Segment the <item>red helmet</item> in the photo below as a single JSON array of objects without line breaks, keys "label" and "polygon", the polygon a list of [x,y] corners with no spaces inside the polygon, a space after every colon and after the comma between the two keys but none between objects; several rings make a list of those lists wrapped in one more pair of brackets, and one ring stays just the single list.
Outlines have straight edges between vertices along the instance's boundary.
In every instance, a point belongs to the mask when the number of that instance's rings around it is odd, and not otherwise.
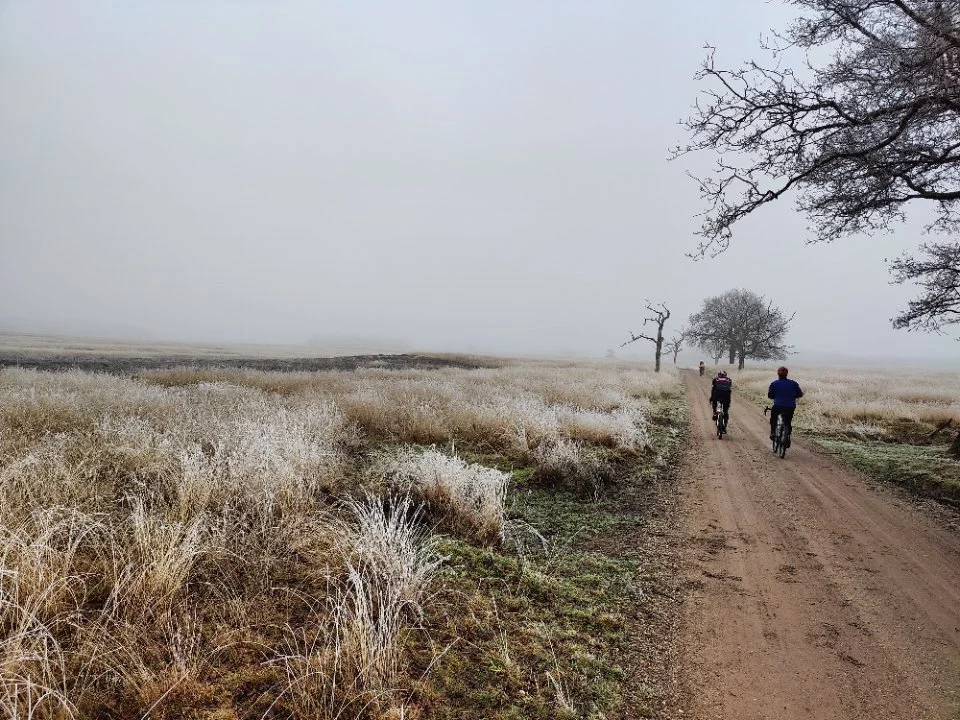
[{"label": "red helmet", "polygon": [[782,366],[777,369],[777,375],[782,378],[787,377],[788,373],[788,368]]}]

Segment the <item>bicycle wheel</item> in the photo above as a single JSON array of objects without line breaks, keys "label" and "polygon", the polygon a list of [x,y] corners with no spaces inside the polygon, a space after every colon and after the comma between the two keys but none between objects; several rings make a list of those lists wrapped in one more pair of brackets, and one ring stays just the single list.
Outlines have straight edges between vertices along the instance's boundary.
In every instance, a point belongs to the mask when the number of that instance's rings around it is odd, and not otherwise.
[{"label": "bicycle wheel", "polygon": [[781,459],[785,458],[786,448],[786,431],[785,426],[780,422],[778,428],[778,434],[779,455]]},{"label": "bicycle wheel", "polygon": [[722,412],[717,414],[716,425],[716,430],[717,438],[722,440],[723,432],[723,427]]}]

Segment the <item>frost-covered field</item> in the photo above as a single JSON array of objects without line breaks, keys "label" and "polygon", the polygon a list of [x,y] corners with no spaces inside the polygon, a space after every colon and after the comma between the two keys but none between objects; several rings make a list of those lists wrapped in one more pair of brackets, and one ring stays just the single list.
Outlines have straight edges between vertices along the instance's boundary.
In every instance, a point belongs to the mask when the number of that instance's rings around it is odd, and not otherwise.
[{"label": "frost-covered field", "polygon": [[[10,368],[0,371],[0,677],[0,713],[7,717],[201,717],[185,711],[202,707],[226,713],[209,717],[401,717],[413,682],[406,641],[430,635],[430,600],[441,590],[438,533],[479,546],[499,546],[510,529],[505,511],[513,478],[485,456],[528,469],[532,481],[598,490],[605,472],[616,459],[655,457],[647,421],[651,401],[676,388],[677,375],[613,364],[523,363],[498,368],[300,373],[183,369],[147,372],[136,378],[74,372],[46,373]],[[441,664],[446,649],[437,647],[432,660]]]},{"label": "frost-covered field", "polygon": [[[848,434],[870,437],[896,436],[913,426],[913,432],[927,431],[951,417],[960,422],[960,372],[927,371],[911,369],[798,368],[791,368],[790,377],[800,383],[805,393],[796,422],[799,428],[818,432]],[[768,384],[775,378],[775,366],[767,369],[747,371],[733,375],[735,382],[765,397]]]}]

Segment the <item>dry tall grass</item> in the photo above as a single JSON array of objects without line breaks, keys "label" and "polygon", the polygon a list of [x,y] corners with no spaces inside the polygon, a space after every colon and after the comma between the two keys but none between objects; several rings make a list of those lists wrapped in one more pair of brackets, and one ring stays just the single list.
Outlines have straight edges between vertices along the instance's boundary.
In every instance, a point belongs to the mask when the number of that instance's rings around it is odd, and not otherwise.
[{"label": "dry tall grass", "polygon": [[350,420],[358,424],[369,439],[423,444],[444,443],[457,439],[488,445],[526,460],[541,443],[566,438],[622,449],[639,449],[648,441],[645,426],[645,412],[651,400],[674,388],[678,378],[671,372],[656,374],[628,365],[570,365],[543,362],[469,371],[454,369],[393,371],[363,370],[353,373],[264,373],[252,371],[202,370],[157,371],[145,373],[146,378],[156,383],[181,386],[218,382],[261,389],[310,400],[320,398],[334,401]]},{"label": "dry tall grass", "polygon": [[[876,438],[923,434],[949,418],[960,423],[960,373],[902,369],[791,368],[790,377],[800,382],[805,394],[795,421],[800,428],[818,432],[846,434],[859,437]],[[735,382],[764,397],[770,382],[775,379],[775,368],[742,371],[733,378]]]},{"label": "dry tall grass", "polygon": [[502,534],[509,475],[422,445],[464,443],[539,467],[545,476],[594,472],[601,453],[641,454],[649,442],[646,413],[650,400],[674,388],[677,377],[615,364],[587,366],[541,363],[472,370],[280,373],[181,370],[149,373],[138,379],[70,372],[52,374],[16,369],[0,370],[0,712],[9,718],[160,717],[171,707],[221,702],[223,677],[232,677],[233,692],[266,716],[356,717],[393,704],[404,678],[404,638],[425,621],[424,605],[434,589],[439,561],[428,529],[454,533],[472,542],[496,543]]},{"label": "dry tall grass", "polygon": [[378,454],[373,464],[373,471],[404,491],[412,493],[423,499],[450,532],[485,543],[496,541],[502,537],[504,522],[504,510],[509,474],[490,468],[468,463],[458,457],[445,454],[433,448],[419,451],[407,447],[392,452]]}]

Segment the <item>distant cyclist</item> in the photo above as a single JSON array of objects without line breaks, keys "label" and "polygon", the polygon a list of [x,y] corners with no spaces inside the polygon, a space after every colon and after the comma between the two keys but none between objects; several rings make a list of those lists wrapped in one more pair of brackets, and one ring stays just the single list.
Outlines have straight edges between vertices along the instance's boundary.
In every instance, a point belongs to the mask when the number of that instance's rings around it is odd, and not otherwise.
[{"label": "distant cyclist", "polygon": [[714,421],[716,419],[719,405],[724,415],[724,423],[726,424],[729,420],[729,408],[731,403],[732,393],[732,380],[728,377],[726,372],[721,370],[713,380],[710,398],[709,402],[712,404]]},{"label": "distant cyclist", "polygon": [[701,377],[705,374],[705,363],[702,361],[700,361],[699,366],[699,373]]},{"label": "distant cyclist", "polygon": [[771,440],[775,440],[777,420],[779,416],[783,417],[787,438],[786,447],[790,446],[790,434],[792,430],[792,422],[798,399],[804,395],[799,383],[787,377],[789,372],[786,367],[780,366],[777,371],[778,379],[770,384],[767,397],[773,401],[773,406],[770,414]]}]

